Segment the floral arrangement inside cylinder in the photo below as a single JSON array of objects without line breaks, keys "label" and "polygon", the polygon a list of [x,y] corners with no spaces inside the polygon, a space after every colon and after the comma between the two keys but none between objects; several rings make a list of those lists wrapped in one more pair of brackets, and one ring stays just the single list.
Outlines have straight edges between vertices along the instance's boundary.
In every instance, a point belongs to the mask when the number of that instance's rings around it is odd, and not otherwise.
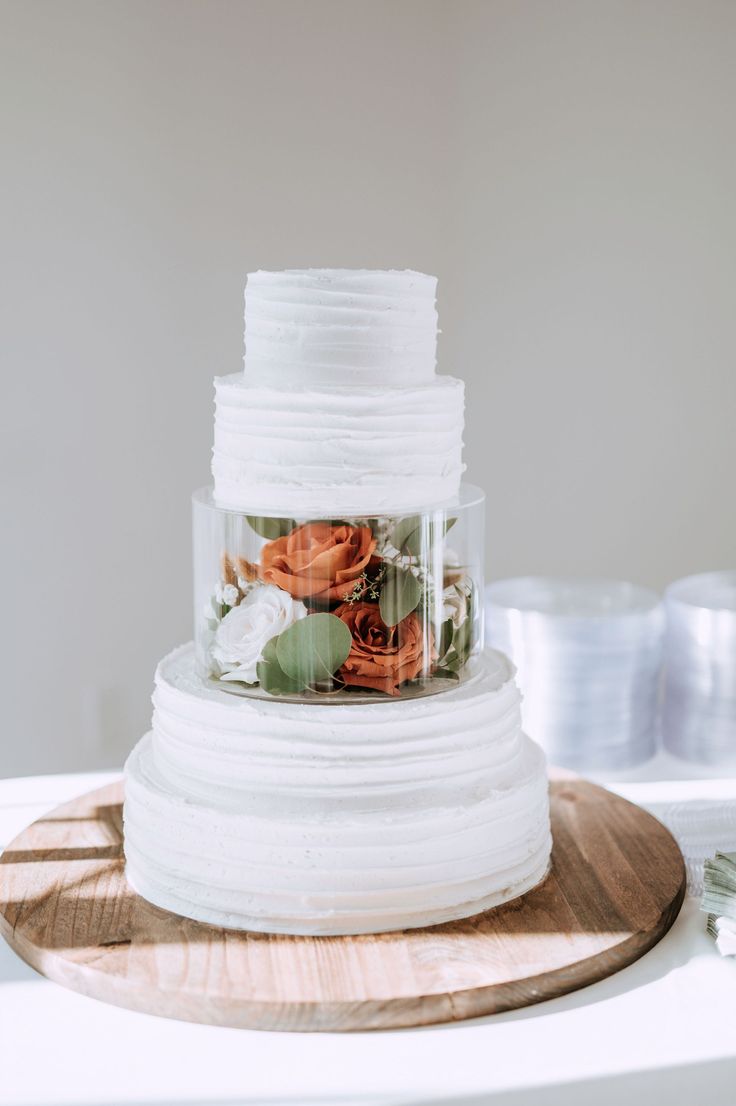
[{"label": "floral arrangement inside cylinder", "polygon": [[410,516],[304,520],[246,515],[218,509],[206,492],[194,498],[195,629],[200,669],[221,688],[245,695],[336,698],[413,696],[440,690],[468,675],[470,658],[481,648],[480,569],[469,561],[468,552],[481,548],[482,501]]}]

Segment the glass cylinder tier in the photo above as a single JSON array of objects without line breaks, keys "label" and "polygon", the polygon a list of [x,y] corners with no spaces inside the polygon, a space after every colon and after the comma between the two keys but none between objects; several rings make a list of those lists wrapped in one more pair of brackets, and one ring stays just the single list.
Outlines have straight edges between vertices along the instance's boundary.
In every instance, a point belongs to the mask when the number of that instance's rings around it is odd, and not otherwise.
[{"label": "glass cylinder tier", "polygon": [[578,771],[619,770],[647,760],[655,752],[656,722],[662,651],[663,613],[658,595],[622,580],[521,577],[494,582],[487,590],[486,626],[489,643],[510,656],[518,671],[518,681],[523,696],[522,719],[526,732],[545,749],[551,762]]},{"label": "glass cylinder tier", "polygon": [[695,763],[736,765],[736,569],[694,575],[674,582],[665,592],[665,605],[667,617],[665,686],[662,722],[664,745],[676,755]]},{"label": "glass cylinder tier", "polygon": [[474,671],[473,659],[482,649],[483,492],[464,484],[454,501],[412,514],[335,518],[329,515],[294,519],[261,513],[254,515],[217,507],[209,488],[195,493],[193,501],[195,639],[200,674],[219,689],[246,696],[339,703],[414,697],[439,692],[468,678]]}]

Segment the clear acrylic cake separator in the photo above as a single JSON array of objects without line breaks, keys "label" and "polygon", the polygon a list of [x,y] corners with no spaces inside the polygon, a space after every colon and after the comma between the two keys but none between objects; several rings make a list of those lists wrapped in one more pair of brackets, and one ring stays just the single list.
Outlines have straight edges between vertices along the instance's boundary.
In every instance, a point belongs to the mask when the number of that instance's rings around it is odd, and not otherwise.
[{"label": "clear acrylic cake separator", "polygon": [[239,511],[218,507],[209,488],[193,494],[194,585],[194,632],[199,672],[211,685],[236,695],[304,702],[392,701],[441,692],[476,675],[476,660],[483,647],[483,580],[484,496],[481,490],[464,483],[457,498],[410,513],[339,517],[328,513],[298,517]]}]

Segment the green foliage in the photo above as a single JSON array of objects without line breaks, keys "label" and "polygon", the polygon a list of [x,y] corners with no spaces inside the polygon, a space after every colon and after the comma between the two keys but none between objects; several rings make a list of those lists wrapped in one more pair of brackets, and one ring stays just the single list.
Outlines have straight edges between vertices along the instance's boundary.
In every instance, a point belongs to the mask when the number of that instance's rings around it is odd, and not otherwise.
[{"label": "green foliage", "polygon": [[276,647],[277,638],[268,642],[263,651],[263,659],[257,663],[257,676],[260,686],[267,692],[274,695],[285,694],[294,694],[304,689],[305,684],[297,680],[292,680],[283,670],[278,661]]},{"label": "green foliage", "polygon": [[410,613],[416,609],[421,597],[421,588],[419,582],[413,574],[407,570],[394,565],[387,565],[380,593],[379,606],[381,617],[386,625],[390,627],[396,626],[400,622]]},{"label": "green foliage", "polygon": [[280,537],[288,534],[295,528],[296,522],[292,519],[245,515],[246,518],[251,528],[260,536],[270,541],[275,540]]},{"label": "green foliage", "polygon": [[276,638],[276,657],[279,665],[288,678],[303,687],[329,679],[346,660],[350,651],[352,640],[350,632],[345,623],[336,616],[328,613],[316,613],[299,620]]},{"label": "green foliage", "polygon": [[[466,618],[458,629],[452,629],[452,633],[446,648],[442,649],[447,641],[447,622],[443,623],[438,650],[439,655],[438,666],[432,674],[439,677],[456,674],[467,662],[470,656],[473,640],[474,614],[474,598],[472,590],[468,595],[466,601]],[[451,626],[453,620],[448,620]]]},{"label": "green foliage", "polygon": [[380,588],[384,574],[383,567],[377,575],[371,578],[365,571],[354,581],[347,585],[349,589],[342,598],[343,602],[353,603],[362,599],[375,601],[379,599],[380,593]]},{"label": "green foliage", "polygon": [[442,623],[439,640],[437,643],[438,663],[440,664],[452,645],[454,633],[454,625],[452,619],[449,618]]},{"label": "green foliage", "polygon": [[441,527],[441,535],[438,533],[440,527],[431,520],[425,528],[424,523],[424,516],[416,515],[403,518],[396,524],[391,535],[391,543],[402,553],[415,557],[421,554],[425,539],[430,547],[435,544],[439,539],[444,537],[458,519],[454,518],[446,519]]},{"label": "green foliage", "polygon": [[421,536],[422,516],[416,515],[414,516],[408,516],[399,520],[391,533],[391,543],[402,552],[406,550],[407,543],[411,540],[414,541],[416,536]]}]

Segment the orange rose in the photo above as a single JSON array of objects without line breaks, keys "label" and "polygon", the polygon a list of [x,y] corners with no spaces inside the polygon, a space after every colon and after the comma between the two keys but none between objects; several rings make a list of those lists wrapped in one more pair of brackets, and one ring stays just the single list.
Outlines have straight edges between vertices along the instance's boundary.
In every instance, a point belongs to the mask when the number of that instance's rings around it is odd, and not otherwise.
[{"label": "orange rose", "polygon": [[[399,694],[399,685],[418,676],[423,669],[425,653],[422,624],[414,611],[406,616],[397,626],[389,627],[382,621],[377,604],[360,601],[340,605],[333,613],[344,621],[350,630],[353,640],[350,653],[338,673],[346,685],[373,689],[395,696]],[[432,650],[431,630],[429,635],[429,654]]]},{"label": "orange rose", "polygon": [[312,522],[297,527],[287,535],[265,545],[261,554],[261,578],[266,582],[275,584],[295,598],[318,600],[323,603],[344,601],[368,566],[375,548],[376,542],[369,527],[358,527],[347,524],[333,525],[327,522]]}]

